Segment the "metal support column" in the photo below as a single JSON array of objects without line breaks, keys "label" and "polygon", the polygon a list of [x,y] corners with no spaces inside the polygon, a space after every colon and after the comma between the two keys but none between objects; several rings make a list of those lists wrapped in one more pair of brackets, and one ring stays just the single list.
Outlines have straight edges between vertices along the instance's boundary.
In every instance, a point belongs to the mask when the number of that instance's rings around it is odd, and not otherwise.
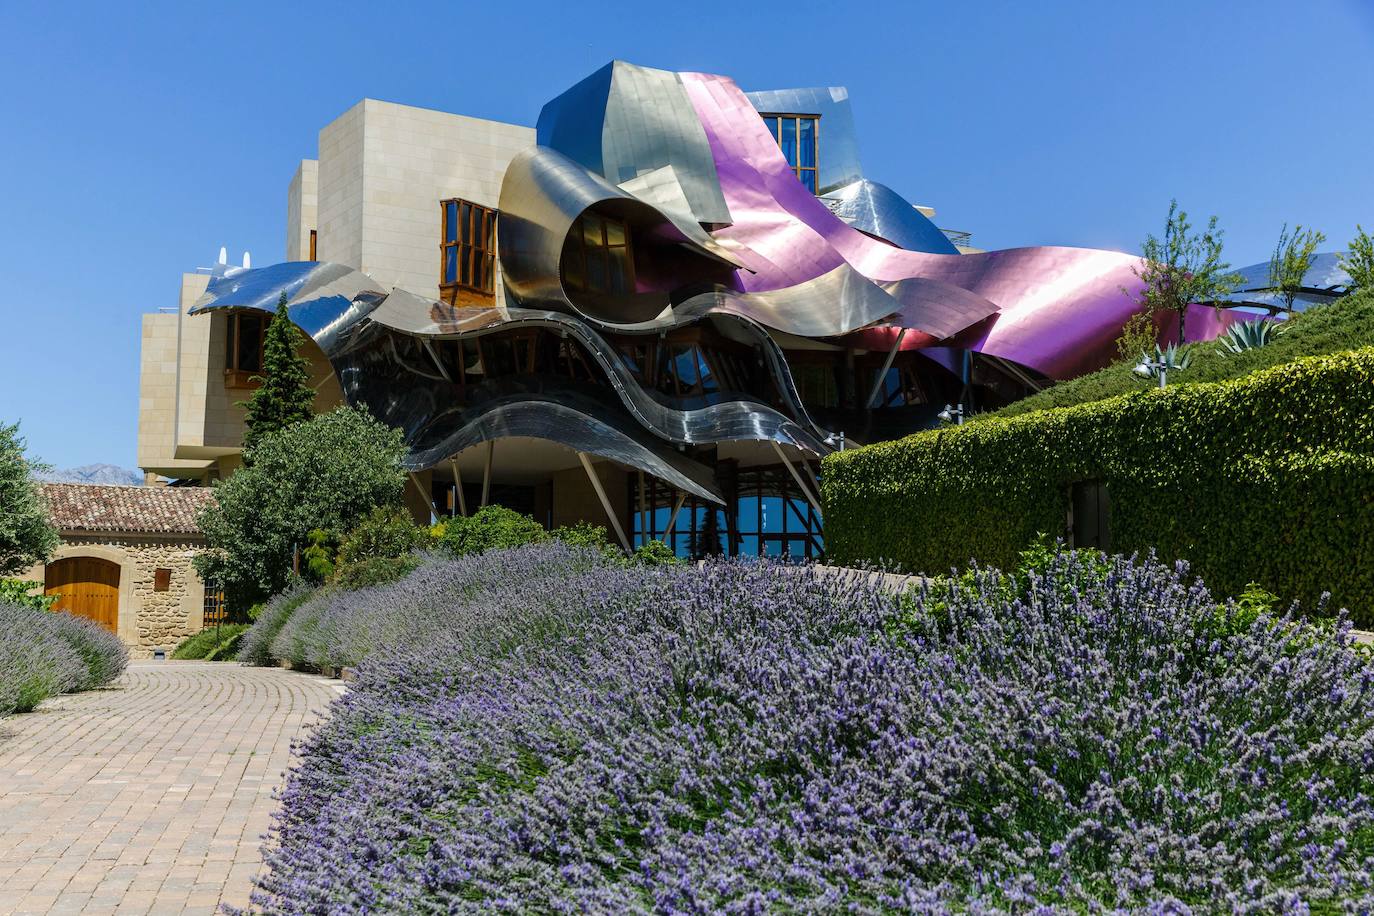
[{"label": "metal support column", "polygon": [[675,526],[675,522],[688,494],[684,491],[679,491],[678,496],[662,537],[666,544]]},{"label": "metal support column", "polygon": [[818,515],[822,514],[818,499],[814,496],[799,472],[785,454],[780,446],[776,441],[771,441],[771,445],[784,465],[785,465],[801,491]]},{"label": "metal support column", "polygon": [[495,440],[488,440],[484,466],[483,486],[480,506],[484,507],[488,505],[490,490],[492,468]]},{"label": "metal support column", "polygon": [[650,540],[650,535],[648,523],[648,513],[646,503],[646,490],[645,475],[643,471],[638,470],[638,501],[639,507],[640,531],[644,544]]},{"label": "metal support column", "polygon": [[454,477],[456,496],[456,504],[457,510],[463,517],[467,517],[467,512],[466,507],[461,474],[456,458],[451,458],[450,461]]},{"label": "metal support column", "polygon": [[579,451],[578,457],[599,499],[624,550],[628,554],[633,552],[620,521],[613,509],[600,479],[595,470],[587,453]]},{"label": "metal support column", "polygon": [[865,405],[870,409],[876,406],[876,401],[885,381],[888,372],[893,364],[896,355],[907,331],[906,327],[902,328],[887,356],[883,365],[876,378]]}]

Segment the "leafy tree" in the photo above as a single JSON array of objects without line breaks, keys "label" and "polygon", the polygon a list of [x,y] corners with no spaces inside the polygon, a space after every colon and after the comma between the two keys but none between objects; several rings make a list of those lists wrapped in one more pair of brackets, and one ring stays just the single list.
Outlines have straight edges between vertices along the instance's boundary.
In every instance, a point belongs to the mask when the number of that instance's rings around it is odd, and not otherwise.
[{"label": "leafy tree", "polygon": [[1192,304],[1218,301],[1240,282],[1240,275],[1230,272],[1230,264],[1222,261],[1223,233],[1217,226],[1217,216],[1211,216],[1205,231],[1195,233],[1186,213],[1178,208],[1177,201],[1172,199],[1162,240],[1150,233],[1142,247],[1143,263],[1132,270],[1144,285],[1137,297],[1147,314],[1163,311],[1175,313],[1178,319],[1178,341],[1184,341],[1187,307]]},{"label": "leafy tree", "polygon": [[1324,233],[1297,225],[1290,235],[1286,223],[1282,230],[1269,264],[1269,286],[1279,293],[1285,304],[1286,311],[1291,315],[1296,297],[1302,288],[1302,282],[1313,262],[1316,250],[1326,239]]},{"label": "leafy tree", "polygon": [[255,377],[261,384],[246,403],[245,432],[243,443],[246,462],[252,461],[251,452],[266,436],[310,419],[313,415],[314,390],[309,383],[309,363],[297,351],[303,337],[288,317],[285,292],[279,300],[276,313],[268,326],[264,339],[263,374]]},{"label": "leafy tree", "polygon": [[1350,291],[1374,289],[1374,238],[1364,231],[1361,225],[1357,225],[1357,234],[1349,245],[1348,251],[1340,256],[1340,265],[1350,277]]},{"label": "leafy tree", "polygon": [[349,531],[377,506],[400,508],[405,476],[401,461],[405,451],[401,431],[384,426],[364,411],[343,407],[267,436],[254,450],[254,461],[217,486],[217,499],[202,510],[198,520],[211,548],[195,557],[195,566],[204,579],[221,584],[233,609],[246,608],[285,587],[291,577],[293,550],[306,545],[313,530]]},{"label": "leafy tree", "polygon": [[45,562],[59,544],[58,533],[50,521],[41,493],[33,475],[39,471],[46,470],[46,466],[25,458],[25,440],[18,435],[18,423],[7,425],[0,423],[0,576],[25,570],[36,563]]}]

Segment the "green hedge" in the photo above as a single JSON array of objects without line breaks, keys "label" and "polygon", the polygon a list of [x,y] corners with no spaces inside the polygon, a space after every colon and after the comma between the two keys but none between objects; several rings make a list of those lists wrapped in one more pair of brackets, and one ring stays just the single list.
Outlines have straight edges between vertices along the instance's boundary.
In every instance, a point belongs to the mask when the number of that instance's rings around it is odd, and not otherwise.
[{"label": "green hedge", "polygon": [[1374,619],[1374,349],[1307,358],[1231,381],[1148,390],[1068,408],[1001,417],[833,455],[825,460],[822,485],[828,557],[849,566],[866,562],[917,572],[941,573],[971,560],[1008,569],[1038,533],[1064,533],[1071,485],[1080,480],[1102,480],[1110,493],[1111,550],[1126,553],[1155,548],[1164,559],[1186,559],[1216,594],[1236,594],[1250,581],[1313,610],[1322,591],[1331,591],[1333,604],[1348,607],[1361,624]]},{"label": "green hedge", "polygon": [[[1287,329],[1265,346],[1236,354],[1218,355],[1219,344],[1213,341],[1188,344],[1183,348],[1191,353],[1191,366],[1186,370],[1170,372],[1170,384],[1210,383],[1240,377],[1304,357],[1337,353],[1374,345],[1374,289],[1358,293],[1298,314],[1285,323]],[[996,411],[976,417],[972,422],[981,422],[988,416],[1007,417],[1046,409],[1076,405],[1136,391],[1142,386],[1141,380],[1133,375],[1134,359],[1114,364],[1096,372],[1055,385],[1033,396],[1016,401]]]}]

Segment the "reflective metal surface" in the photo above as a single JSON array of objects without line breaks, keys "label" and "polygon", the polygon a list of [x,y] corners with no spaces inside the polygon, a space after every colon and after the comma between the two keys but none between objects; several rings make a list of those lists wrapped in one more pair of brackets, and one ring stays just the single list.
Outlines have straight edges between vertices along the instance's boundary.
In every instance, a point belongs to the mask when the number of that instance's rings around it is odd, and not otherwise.
[{"label": "reflective metal surface", "polygon": [[864,179],[837,189],[821,198],[836,216],[854,228],[908,250],[954,255],[959,253],[957,248],[933,222],[893,190],[880,183]]},{"label": "reflective metal surface", "polygon": [[[1311,306],[1329,303],[1347,291],[1351,278],[1341,266],[1339,252],[1316,253],[1312,265],[1304,276],[1301,287],[1294,300],[1294,311],[1301,311]],[[1279,294],[1270,287],[1270,265],[1267,261],[1238,269],[1241,280],[1232,292],[1223,299],[1238,305],[1249,306],[1269,312],[1286,311],[1287,305]]]},{"label": "reflective metal surface", "polygon": [[[1022,248],[961,256],[939,229],[891,188],[862,176],[847,93],[839,88],[744,93],[724,76],[651,70],[616,61],[588,77],[543,107],[536,146],[511,160],[500,191],[497,247],[508,306],[455,306],[377,284],[359,271],[329,263],[291,263],[216,274],[193,313],[236,307],[272,312],[285,292],[291,319],[311,336],[332,364],[346,399],[405,432],[411,469],[429,468],[474,445],[508,435],[543,438],[641,470],[709,501],[722,499],[709,469],[679,451],[688,446],[754,441],[824,455],[827,433],[808,416],[787,354],[810,349],[853,364],[856,354],[879,353],[862,384],[869,405],[885,386],[899,351],[930,349],[930,366],[955,366],[970,349],[1055,378],[1067,378],[1103,365],[1136,305],[1138,258],[1116,252],[1058,247]],[[627,283],[614,293],[566,282],[563,259],[581,219],[591,213],[626,227]],[[681,340],[709,340],[742,353],[744,382],[681,387],[634,363],[650,346],[673,362]],[[801,184],[758,112],[820,115],[820,199]],[[1189,315],[1190,340],[1213,336],[1236,316],[1197,305]],[[1303,296],[1315,301],[1347,278],[1323,254]],[[1235,301],[1262,302],[1269,293],[1246,286]],[[842,411],[833,390],[817,411]],[[512,355],[488,366],[487,348]],[[528,346],[527,357],[516,356],[515,341],[536,341]]]}]

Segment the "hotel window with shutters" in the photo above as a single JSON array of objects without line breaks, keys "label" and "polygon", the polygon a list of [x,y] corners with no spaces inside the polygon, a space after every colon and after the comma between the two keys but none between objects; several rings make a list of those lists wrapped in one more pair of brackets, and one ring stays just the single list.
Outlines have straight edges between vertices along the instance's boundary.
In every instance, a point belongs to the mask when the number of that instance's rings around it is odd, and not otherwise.
[{"label": "hotel window with shutters", "polygon": [[773,134],[789,164],[803,185],[814,194],[818,188],[819,116],[800,114],[763,114],[763,120]]},{"label": "hotel window with shutters", "polygon": [[450,199],[441,202],[442,223],[441,246],[440,288],[446,295],[461,290],[488,295],[494,295],[495,230],[497,210],[461,199]]}]

